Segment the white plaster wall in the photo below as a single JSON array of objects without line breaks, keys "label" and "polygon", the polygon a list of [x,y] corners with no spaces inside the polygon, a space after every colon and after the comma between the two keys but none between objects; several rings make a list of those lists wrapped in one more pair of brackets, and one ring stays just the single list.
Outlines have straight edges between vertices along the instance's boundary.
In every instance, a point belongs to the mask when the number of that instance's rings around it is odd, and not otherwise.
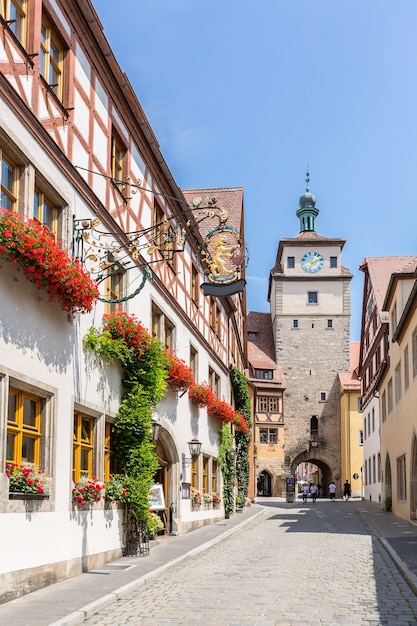
[{"label": "white plaster wall", "polygon": [[[82,556],[100,553],[103,549],[110,550],[117,550],[121,544],[120,530],[124,512],[115,507],[96,511],[94,507],[84,510],[66,511],[50,513],[12,514],[0,516],[0,573],[66,561]],[[10,537],[19,537],[19,541],[10,541]]]},{"label": "white plaster wall", "polygon": [[[322,246],[317,242],[313,242],[309,245],[305,241],[305,247],[286,245],[285,249],[285,253],[282,257],[282,263],[285,274],[292,277],[295,276],[306,276],[306,272],[301,267],[301,260],[304,254],[308,251],[314,251],[322,254],[324,261],[320,274],[324,273],[333,277],[341,274],[341,265],[340,261],[341,247],[340,245],[330,246]],[[332,256],[338,257],[338,267],[334,268],[330,268],[330,257]],[[295,268],[288,268],[287,261],[288,257],[294,257],[295,263]]]},{"label": "white plaster wall", "polygon": [[[370,458],[372,468],[372,458],[374,454],[376,458],[376,466],[377,474],[375,483],[370,482],[369,473],[368,469],[368,484],[364,486],[364,496],[365,500],[370,500],[377,503],[381,501],[382,488],[381,483],[378,479],[378,454],[380,454],[380,428],[379,405],[379,399],[374,397],[364,410],[363,417],[366,417],[366,439],[365,436],[365,427],[363,424],[364,434],[363,456],[366,461]],[[372,433],[372,409],[374,409],[375,419],[375,429]],[[371,420],[371,431],[368,437],[368,415]]]},{"label": "white plaster wall", "polygon": [[75,90],[74,95],[74,122],[78,130],[79,130],[85,141],[88,141],[89,136],[89,132],[90,114],[88,105],[82,97],[78,90]]},{"label": "white plaster wall", "polygon": [[77,42],[76,46],[75,63],[75,74],[77,79],[80,83],[84,90],[85,94],[89,95],[90,91],[91,77],[91,68],[89,63],[85,55],[78,42]]},{"label": "white plaster wall", "polygon": [[[320,315],[324,313],[331,315],[343,314],[343,282],[327,281],[316,278],[314,280],[310,278],[308,282],[302,282],[284,281],[282,294],[283,302],[283,306],[282,315],[288,315],[293,314],[296,318],[304,312],[308,316]],[[318,304],[308,304],[308,291],[318,291]]]}]

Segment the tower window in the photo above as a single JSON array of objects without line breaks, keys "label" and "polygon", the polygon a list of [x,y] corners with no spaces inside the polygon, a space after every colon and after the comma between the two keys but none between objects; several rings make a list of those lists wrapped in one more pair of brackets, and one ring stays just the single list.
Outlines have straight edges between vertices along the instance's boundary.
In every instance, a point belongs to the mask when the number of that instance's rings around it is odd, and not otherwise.
[{"label": "tower window", "polygon": [[308,304],[317,304],[318,302],[318,292],[316,291],[309,291],[308,294]]},{"label": "tower window", "polygon": [[310,436],[312,440],[317,440],[318,438],[318,417],[313,415],[310,419]]},{"label": "tower window", "polygon": [[335,256],[331,256],[330,259],[330,268],[337,268],[337,257]]},{"label": "tower window", "polygon": [[299,323],[298,319],[294,319],[293,322],[292,328],[293,327],[295,329],[299,328]]},{"label": "tower window", "polygon": [[287,260],[287,264],[288,268],[294,268],[295,266],[295,257],[293,256],[289,256]]},{"label": "tower window", "polygon": [[327,322],[327,328],[329,329],[333,328],[333,321],[332,319],[328,319]]}]

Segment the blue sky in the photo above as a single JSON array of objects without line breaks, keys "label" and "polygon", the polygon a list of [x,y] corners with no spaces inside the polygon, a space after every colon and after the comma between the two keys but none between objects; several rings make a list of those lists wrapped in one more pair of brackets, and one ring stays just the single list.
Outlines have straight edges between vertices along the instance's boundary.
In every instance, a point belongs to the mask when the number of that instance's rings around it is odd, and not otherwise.
[{"label": "blue sky", "polygon": [[126,72],[157,137],[165,159],[178,185],[184,189],[207,187],[244,187],[246,240],[251,254],[247,274],[247,293],[249,310],[268,311],[267,292],[269,271],[274,264],[279,239],[298,235],[297,201],[305,188],[305,169],[310,166],[310,189],[317,197],[318,216],[315,229],[322,235],[346,239],[341,261],[354,275],[351,285],[351,340],[360,340],[363,275],[358,266],[366,256],[416,255],[417,89],[417,0],[190,0],[93,0],[106,36],[122,70]]}]

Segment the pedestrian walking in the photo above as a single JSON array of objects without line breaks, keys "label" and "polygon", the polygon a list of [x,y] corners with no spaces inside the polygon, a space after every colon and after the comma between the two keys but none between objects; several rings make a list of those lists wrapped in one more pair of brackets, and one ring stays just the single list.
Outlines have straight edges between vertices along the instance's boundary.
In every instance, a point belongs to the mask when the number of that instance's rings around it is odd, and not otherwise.
[{"label": "pedestrian walking", "polygon": [[302,489],[302,497],[303,503],[307,503],[308,496],[309,492],[309,488],[307,484],[305,484]]},{"label": "pedestrian walking", "polygon": [[345,501],[347,501],[350,499],[351,495],[351,486],[347,479],[346,480],[343,486],[344,491],[343,492],[343,496]]},{"label": "pedestrian walking", "polygon": [[312,484],[310,488],[310,493],[312,498],[312,502],[315,503],[316,503],[316,501],[318,493],[318,489],[317,485],[313,484]]},{"label": "pedestrian walking", "polygon": [[329,493],[330,499],[331,501],[335,501],[336,486],[334,482],[332,481],[329,486]]}]

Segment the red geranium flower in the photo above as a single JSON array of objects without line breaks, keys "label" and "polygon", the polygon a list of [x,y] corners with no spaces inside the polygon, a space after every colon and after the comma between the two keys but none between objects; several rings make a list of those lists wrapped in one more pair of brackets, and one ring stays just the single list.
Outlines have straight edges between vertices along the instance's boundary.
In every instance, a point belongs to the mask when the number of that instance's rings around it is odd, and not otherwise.
[{"label": "red geranium flower", "polygon": [[34,220],[27,221],[19,214],[4,210],[0,210],[0,256],[13,264],[17,263],[22,267],[24,275],[40,289],[46,289],[50,300],[59,302],[62,309],[71,313],[79,312],[84,313],[91,310],[99,294],[97,285],[83,268],[78,260],[70,258],[64,250],[59,246],[50,230],[46,227]]},{"label": "red geranium flower", "polygon": [[210,401],[207,407],[207,411],[211,416],[215,417],[221,421],[226,423],[234,421],[235,412],[231,405],[224,401],[214,396]]},{"label": "red geranium flower", "polygon": [[167,382],[169,386],[177,388],[179,392],[189,390],[194,383],[194,381],[192,369],[183,361],[169,351],[165,351],[168,357],[168,364],[169,366]]},{"label": "red geranium flower", "polygon": [[214,393],[210,387],[205,383],[196,383],[191,386],[188,392],[189,397],[192,403],[200,408],[208,405],[212,398],[216,397]]},{"label": "red geranium flower", "polygon": [[151,344],[151,337],[149,333],[142,324],[135,316],[123,311],[117,311],[113,313],[104,315],[104,320],[103,329],[108,330],[113,338],[122,340],[129,348],[131,348],[137,357],[141,358],[145,353]]}]

